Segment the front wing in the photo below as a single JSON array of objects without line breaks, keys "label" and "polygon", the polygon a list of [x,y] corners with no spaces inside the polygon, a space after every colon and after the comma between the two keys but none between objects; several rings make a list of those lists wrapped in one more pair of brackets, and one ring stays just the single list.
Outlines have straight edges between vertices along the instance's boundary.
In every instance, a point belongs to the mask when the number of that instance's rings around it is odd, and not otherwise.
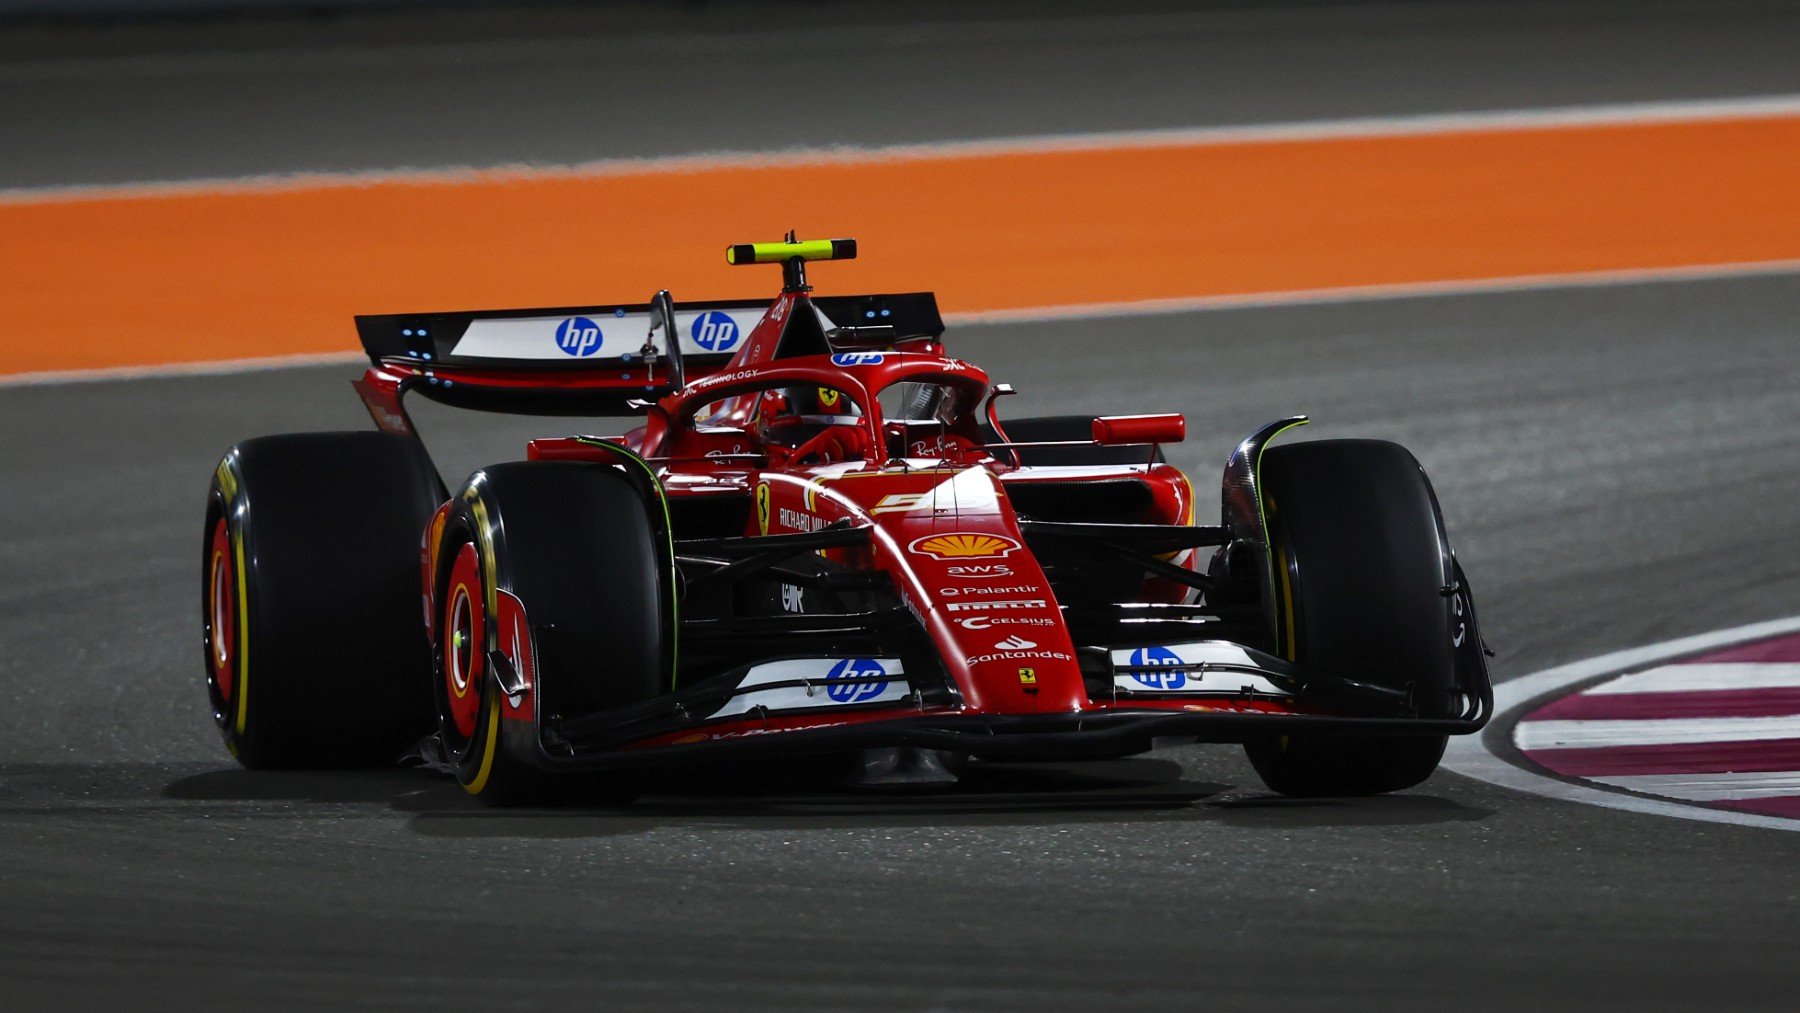
[{"label": "front wing", "polygon": [[1379,695],[1344,706],[1349,680],[1335,679],[1329,703],[1306,688],[1321,684],[1286,662],[1238,644],[1214,641],[1159,647],[1153,662],[1142,648],[1115,649],[1096,659],[1090,706],[1082,711],[1047,715],[976,714],[964,709],[937,670],[910,674],[901,658],[791,658],[766,661],[635,708],[531,727],[531,722],[517,721],[513,741],[530,762],[549,769],[592,770],[675,764],[754,756],[789,756],[894,747],[947,750],[991,759],[1060,760],[1121,756],[1148,749],[1158,737],[1185,737],[1204,742],[1239,743],[1281,734],[1382,735],[1469,734],[1484,726],[1493,708],[1487,680],[1465,687],[1463,712],[1447,718],[1413,716]]}]

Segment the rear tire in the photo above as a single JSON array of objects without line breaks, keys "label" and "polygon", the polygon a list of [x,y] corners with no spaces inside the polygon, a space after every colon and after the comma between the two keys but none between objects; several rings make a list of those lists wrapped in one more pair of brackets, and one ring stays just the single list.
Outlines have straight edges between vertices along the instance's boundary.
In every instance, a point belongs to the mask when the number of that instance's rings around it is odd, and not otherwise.
[{"label": "rear tire", "polygon": [[246,441],[230,449],[215,471],[207,504],[202,575],[202,618],[209,700],[227,746],[246,768],[287,768],[373,765],[393,762],[431,730],[431,703],[424,690],[431,655],[420,617],[419,545],[423,530],[441,499],[441,485],[424,451],[413,440],[387,433],[348,432],[273,436]]},{"label": "rear tire", "polygon": [[[1435,495],[1419,463],[1405,448],[1383,441],[1341,439],[1270,448],[1262,457],[1260,474],[1276,574],[1278,652],[1307,668],[1407,693],[1422,718],[1447,717],[1454,713],[1454,615],[1442,589],[1450,583],[1450,556]],[[1434,771],[1448,742],[1445,735],[1336,736],[1295,734],[1247,743],[1249,758],[1267,787],[1282,794],[1316,796],[1370,795],[1406,789],[1422,782]]]},{"label": "rear tire", "polygon": [[[639,489],[610,467],[566,462],[517,462],[488,467],[471,478],[453,505],[439,549],[434,686],[446,751],[465,790],[488,804],[513,805],[572,801],[627,802],[638,793],[640,779],[626,774],[575,775],[550,773],[529,760],[538,750],[536,720],[501,706],[502,694],[487,665],[487,651],[513,652],[487,610],[487,583],[520,599],[532,644],[531,706],[538,715],[574,715],[642,703],[668,690],[664,632],[672,605],[666,536],[654,527]],[[459,643],[458,634],[476,639],[472,647]]]}]

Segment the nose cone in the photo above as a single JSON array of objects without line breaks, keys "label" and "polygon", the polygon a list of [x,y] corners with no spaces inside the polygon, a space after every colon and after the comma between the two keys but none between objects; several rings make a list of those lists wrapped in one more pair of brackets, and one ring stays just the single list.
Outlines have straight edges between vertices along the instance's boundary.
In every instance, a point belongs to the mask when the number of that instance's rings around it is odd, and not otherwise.
[{"label": "nose cone", "polygon": [[[1047,587],[1027,587],[1021,584],[995,592],[1006,597],[945,599],[941,602],[936,633],[947,664],[964,695],[965,703],[971,710],[1000,713],[1061,713],[1083,709],[1088,700],[1071,639]],[[960,604],[972,610],[956,610]]]},{"label": "nose cone", "polygon": [[1025,547],[1008,502],[986,470],[972,469],[943,484],[953,493],[954,511],[909,510],[875,517],[902,557],[898,584],[907,603],[930,632],[970,711],[996,713],[1063,713],[1084,708],[1087,696],[1072,642],[1046,575]]},{"label": "nose cone", "polygon": [[985,467],[931,468],[839,475],[826,480],[828,496],[876,525],[877,562],[888,570],[903,601],[928,631],[969,712],[1004,714],[1067,713],[1085,708],[1087,696],[1071,638],[1046,575],[1025,546],[1011,506],[998,480]]}]

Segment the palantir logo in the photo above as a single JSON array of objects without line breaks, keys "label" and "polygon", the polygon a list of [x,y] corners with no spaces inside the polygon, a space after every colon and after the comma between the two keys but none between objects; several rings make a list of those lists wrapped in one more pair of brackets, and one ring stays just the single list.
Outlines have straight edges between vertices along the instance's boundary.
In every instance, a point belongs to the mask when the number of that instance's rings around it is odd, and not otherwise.
[{"label": "palantir logo", "polygon": [[[839,662],[826,674],[827,692],[830,699],[839,703],[854,703],[876,697],[887,688],[886,671],[876,660],[850,658]],[[864,682],[850,680],[873,680]]]},{"label": "palantir logo", "polygon": [[555,335],[556,344],[559,349],[570,356],[583,357],[591,356],[599,351],[603,342],[603,337],[600,327],[589,318],[576,317],[564,320],[557,328]]},{"label": "palantir logo", "polygon": [[729,351],[738,343],[741,333],[735,321],[725,313],[717,311],[707,311],[695,319],[691,328],[691,337],[698,346],[712,352]]},{"label": "palantir logo", "polygon": [[[1167,647],[1147,647],[1135,650],[1130,654],[1129,664],[1131,668],[1150,669],[1166,666],[1181,666],[1185,661]],[[1186,673],[1179,671],[1151,671],[1133,671],[1132,678],[1140,684],[1153,689],[1174,690],[1183,687],[1187,680]]]}]

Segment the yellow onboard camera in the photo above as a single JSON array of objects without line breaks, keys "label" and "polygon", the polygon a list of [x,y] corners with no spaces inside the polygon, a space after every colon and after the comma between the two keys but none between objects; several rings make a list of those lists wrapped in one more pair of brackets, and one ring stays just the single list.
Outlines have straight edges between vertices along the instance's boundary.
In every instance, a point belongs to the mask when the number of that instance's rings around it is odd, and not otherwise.
[{"label": "yellow onboard camera", "polygon": [[784,288],[793,291],[809,290],[805,275],[804,265],[806,261],[855,259],[857,252],[856,239],[798,240],[791,230],[784,241],[732,245],[727,248],[727,263],[738,265],[779,263],[783,266]]}]

